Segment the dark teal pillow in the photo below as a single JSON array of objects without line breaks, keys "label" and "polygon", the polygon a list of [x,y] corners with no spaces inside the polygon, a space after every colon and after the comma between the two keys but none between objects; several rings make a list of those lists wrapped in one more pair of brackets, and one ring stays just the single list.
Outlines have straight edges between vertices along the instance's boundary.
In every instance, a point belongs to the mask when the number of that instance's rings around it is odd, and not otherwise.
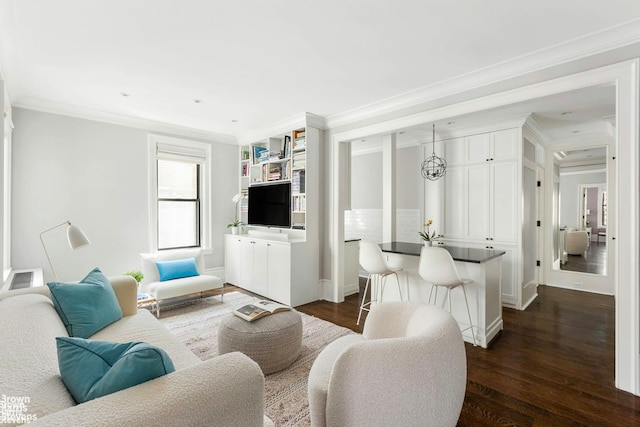
[{"label": "dark teal pillow", "polygon": [[81,403],[125,389],[175,371],[173,363],[164,350],[143,342],[122,343],[88,340],[80,338],[66,337],[57,337],[56,341],[60,374],[65,385],[77,403]]},{"label": "dark teal pillow", "polygon": [[195,276],[199,275],[196,264],[196,260],[192,257],[187,259],[163,261],[157,261],[156,264],[158,269],[160,281],[164,281],[181,278]]},{"label": "dark teal pillow", "polygon": [[102,273],[99,268],[94,268],[80,283],[64,283],[56,282],[48,283],[54,305],[67,330],[69,336],[75,337],[88,338],[101,329],[122,318],[122,312],[116,296],[110,282]]}]

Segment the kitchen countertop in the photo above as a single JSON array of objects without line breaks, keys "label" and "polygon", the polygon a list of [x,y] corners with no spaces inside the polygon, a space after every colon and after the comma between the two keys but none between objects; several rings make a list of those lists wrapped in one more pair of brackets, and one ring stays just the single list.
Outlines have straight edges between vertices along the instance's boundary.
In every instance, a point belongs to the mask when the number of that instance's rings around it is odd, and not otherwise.
[{"label": "kitchen countertop", "polygon": [[[453,246],[442,246],[438,245],[437,247],[441,247],[447,250],[455,261],[475,263],[484,263],[501,256],[505,254],[504,251],[492,249],[468,248]],[[416,256],[420,256],[421,250],[424,245],[422,244],[403,242],[389,242],[380,244],[381,251],[399,254]]]}]

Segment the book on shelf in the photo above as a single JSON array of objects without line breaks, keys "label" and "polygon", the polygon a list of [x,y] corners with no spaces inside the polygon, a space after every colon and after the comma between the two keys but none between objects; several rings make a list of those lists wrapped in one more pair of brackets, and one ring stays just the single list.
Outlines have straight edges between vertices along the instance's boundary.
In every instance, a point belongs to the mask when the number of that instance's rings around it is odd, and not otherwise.
[{"label": "book on shelf", "polygon": [[267,148],[259,146],[253,146],[253,152],[254,164],[257,164],[268,159],[269,153],[267,149]]},{"label": "book on shelf", "polygon": [[292,194],[301,193],[305,193],[305,170],[294,170],[292,173]]},{"label": "book on shelf", "polygon": [[249,160],[250,156],[250,151],[246,150],[242,150],[241,156],[241,160],[246,161],[244,160]]},{"label": "book on shelf", "polygon": [[254,303],[245,305],[234,310],[233,314],[245,320],[250,322],[275,313],[291,310],[289,306],[270,301],[266,301],[258,301]]}]

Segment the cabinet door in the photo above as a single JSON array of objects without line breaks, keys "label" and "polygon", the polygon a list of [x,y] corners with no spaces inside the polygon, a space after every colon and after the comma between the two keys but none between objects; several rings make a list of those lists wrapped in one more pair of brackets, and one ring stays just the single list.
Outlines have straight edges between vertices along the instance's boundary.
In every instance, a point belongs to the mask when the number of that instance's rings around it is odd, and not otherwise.
[{"label": "cabinet door", "polygon": [[492,209],[491,216],[491,236],[495,241],[516,243],[518,226],[517,221],[517,203],[520,193],[517,189],[518,176],[517,171],[517,162],[509,162],[505,163],[491,163],[491,181],[492,185],[491,198]]},{"label": "cabinet door", "polygon": [[268,297],[281,303],[291,305],[291,280],[290,251],[291,245],[287,243],[280,243],[268,242],[268,265],[267,269],[268,293]]},{"label": "cabinet door", "polygon": [[515,160],[517,157],[517,151],[518,145],[517,143],[518,129],[508,129],[491,133],[491,157],[494,161],[503,160]]},{"label": "cabinet door", "polygon": [[486,163],[490,157],[490,136],[489,132],[484,134],[473,135],[465,138],[466,142],[466,163]]},{"label": "cabinet door", "polygon": [[465,199],[464,168],[454,168],[447,169],[445,177],[445,186],[444,199],[445,203],[444,228],[443,233],[447,238],[454,239],[461,239],[465,237],[465,232],[464,227],[466,215]]},{"label": "cabinet door", "polygon": [[490,212],[490,196],[489,192],[490,188],[490,179],[489,166],[485,164],[481,165],[466,167],[466,193],[467,203],[465,228],[467,233],[467,238],[471,240],[487,240],[490,236],[489,218]]},{"label": "cabinet door", "polygon": [[253,270],[252,275],[253,277],[252,284],[254,292],[262,296],[268,296],[268,280],[267,276],[269,263],[268,262],[268,243],[264,241],[256,240],[253,245]]},{"label": "cabinet door", "polygon": [[242,247],[241,243],[242,239],[227,235],[225,239],[225,282],[240,286],[240,277],[242,270]]},{"label": "cabinet door", "polygon": [[239,286],[245,289],[254,292],[253,281],[253,269],[254,247],[254,243],[252,239],[242,238],[240,243],[241,247],[241,270],[239,276]]}]

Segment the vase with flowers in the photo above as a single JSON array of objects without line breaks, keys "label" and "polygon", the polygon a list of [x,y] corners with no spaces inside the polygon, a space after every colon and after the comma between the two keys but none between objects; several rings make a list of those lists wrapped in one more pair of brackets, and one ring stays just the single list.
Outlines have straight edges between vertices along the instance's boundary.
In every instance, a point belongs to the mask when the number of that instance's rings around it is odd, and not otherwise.
[{"label": "vase with flowers", "polygon": [[423,223],[424,230],[418,233],[420,237],[424,242],[424,246],[432,246],[433,241],[437,240],[439,236],[436,235],[436,231],[431,231],[430,227],[433,223],[433,219],[429,219],[424,225]]},{"label": "vase with flowers", "polygon": [[237,193],[232,199],[232,201],[235,205],[235,218],[231,223],[227,224],[227,228],[231,229],[232,234],[239,234],[240,228],[242,225],[242,223],[238,217],[239,215],[239,210],[238,205],[243,197],[242,193]]}]

